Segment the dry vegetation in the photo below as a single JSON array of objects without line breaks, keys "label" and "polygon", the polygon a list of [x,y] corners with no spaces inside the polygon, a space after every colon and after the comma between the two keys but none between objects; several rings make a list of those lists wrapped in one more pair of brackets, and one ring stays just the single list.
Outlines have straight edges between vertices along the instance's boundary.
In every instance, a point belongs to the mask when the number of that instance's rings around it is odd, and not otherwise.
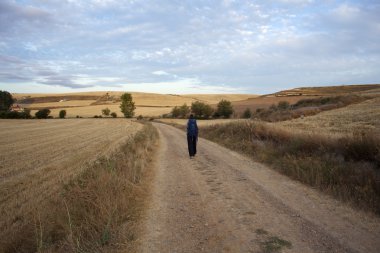
[{"label": "dry vegetation", "polygon": [[[0,127],[0,139],[3,144],[0,148],[0,173],[2,180],[0,184],[0,213],[2,218],[0,224],[1,238],[8,238],[0,243],[0,252],[33,252],[37,251],[56,252],[95,252],[117,240],[117,227],[126,222],[131,221],[138,205],[134,204],[138,196],[140,179],[143,171],[149,161],[146,156],[152,152],[151,148],[157,135],[153,127],[144,127],[140,124],[120,119],[100,120],[92,119],[82,119],[78,120],[36,120],[30,121],[2,120]],[[132,235],[128,229],[123,234]]]},{"label": "dry vegetation", "polygon": [[350,105],[346,107],[324,112],[313,116],[306,117],[302,120],[301,118],[282,122],[275,123],[276,125],[284,127],[290,130],[296,130],[306,131],[310,133],[319,133],[321,132],[326,133],[351,134],[354,132],[373,132],[380,135],[380,98],[375,98],[361,103]]}]

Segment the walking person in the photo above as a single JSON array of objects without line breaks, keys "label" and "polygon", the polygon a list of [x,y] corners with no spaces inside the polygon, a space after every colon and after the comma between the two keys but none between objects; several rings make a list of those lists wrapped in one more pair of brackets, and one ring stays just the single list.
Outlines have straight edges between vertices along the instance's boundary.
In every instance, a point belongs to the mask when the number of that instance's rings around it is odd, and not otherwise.
[{"label": "walking person", "polygon": [[198,128],[196,120],[193,115],[194,114],[191,114],[188,121],[187,126],[187,134],[188,148],[190,159],[191,159],[195,156],[196,152],[196,148],[198,137]]}]

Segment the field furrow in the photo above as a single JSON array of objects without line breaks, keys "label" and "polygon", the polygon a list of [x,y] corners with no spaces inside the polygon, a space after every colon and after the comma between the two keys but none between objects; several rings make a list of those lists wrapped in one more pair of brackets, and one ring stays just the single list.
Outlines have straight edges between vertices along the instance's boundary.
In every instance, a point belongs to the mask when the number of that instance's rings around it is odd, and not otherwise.
[{"label": "field furrow", "polygon": [[0,214],[2,218],[0,222],[0,229],[17,225],[22,214],[29,212],[34,207],[43,203],[61,187],[61,183],[67,181],[81,172],[85,164],[94,160],[103,155],[108,155],[119,146],[141,129],[141,125],[125,119],[67,119],[65,120],[1,120],[0,125],[0,139],[2,144],[0,148]]}]

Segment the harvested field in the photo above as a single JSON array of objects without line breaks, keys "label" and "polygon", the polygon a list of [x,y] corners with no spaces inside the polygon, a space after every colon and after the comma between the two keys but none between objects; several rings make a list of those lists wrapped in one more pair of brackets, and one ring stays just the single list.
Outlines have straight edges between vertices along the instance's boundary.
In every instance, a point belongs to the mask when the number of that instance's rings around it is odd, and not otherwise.
[{"label": "harvested field", "polygon": [[300,118],[292,120],[275,123],[275,125],[284,127],[293,130],[297,129],[303,131],[321,133],[321,132],[328,133],[346,134],[347,133],[372,131],[380,135],[380,99],[379,97],[357,104],[353,104],[343,108],[323,112],[313,116],[306,117],[303,119]]},{"label": "harvested field", "polygon": [[[142,125],[125,119],[88,119],[74,120],[68,119],[66,120],[2,120],[0,126],[0,139],[2,144],[0,148],[0,204],[0,213],[1,217],[0,226],[1,233],[8,233],[15,230],[23,224],[24,215],[43,203],[58,191],[62,184],[78,175],[87,164],[103,155],[107,156],[142,129]],[[1,238],[5,238],[5,234],[1,234]]]}]

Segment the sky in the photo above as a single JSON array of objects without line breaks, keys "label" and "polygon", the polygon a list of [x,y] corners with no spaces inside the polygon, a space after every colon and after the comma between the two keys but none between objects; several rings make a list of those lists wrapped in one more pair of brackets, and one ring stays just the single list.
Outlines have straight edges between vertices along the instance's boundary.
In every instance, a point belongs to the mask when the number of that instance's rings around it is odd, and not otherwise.
[{"label": "sky", "polygon": [[242,93],[265,94],[285,89],[300,87],[380,83],[380,0],[343,1],[337,0],[230,0],[219,1],[208,0],[0,0],[0,90],[22,93],[48,93],[94,91],[136,91],[173,94],[194,93]]}]

